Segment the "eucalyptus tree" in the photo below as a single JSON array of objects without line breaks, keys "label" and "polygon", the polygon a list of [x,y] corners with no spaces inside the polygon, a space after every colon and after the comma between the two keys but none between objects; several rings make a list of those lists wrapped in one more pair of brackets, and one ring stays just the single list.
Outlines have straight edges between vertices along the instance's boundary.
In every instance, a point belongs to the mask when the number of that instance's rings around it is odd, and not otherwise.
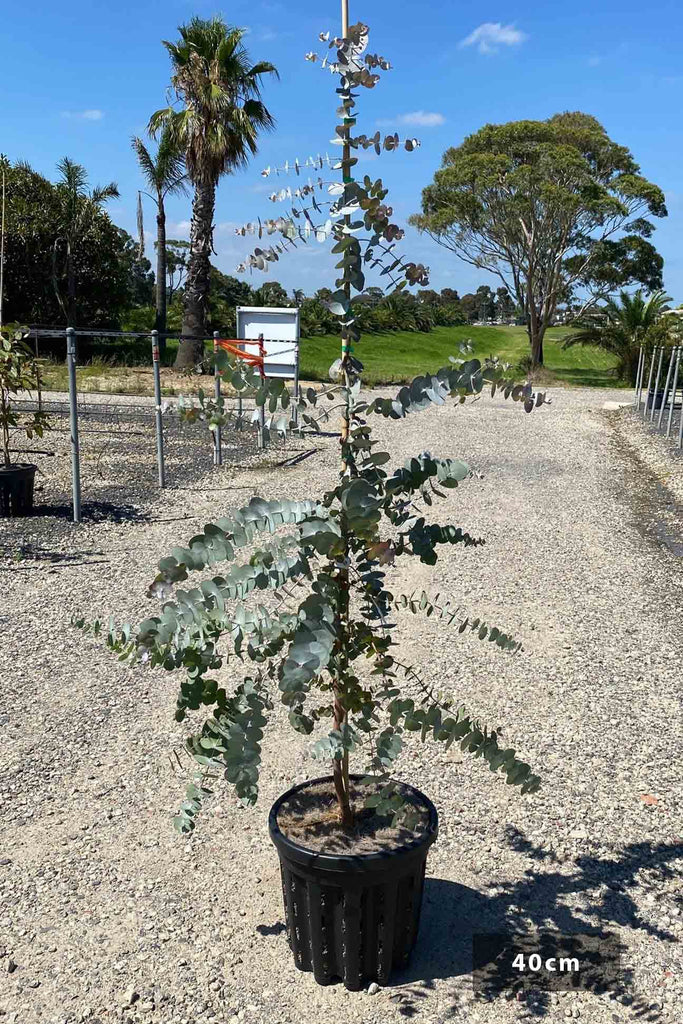
[{"label": "eucalyptus tree", "polygon": [[[391,468],[392,452],[378,450],[372,422],[393,421],[398,428],[406,418],[451,401],[457,406],[486,392],[512,399],[530,413],[546,400],[528,384],[514,384],[498,361],[456,358],[436,372],[421,375],[392,395],[366,396],[361,389],[362,364],[352,352],[361,335],[352,295],[364,291],[366,269],[377,268],[399,296],[407,286],[429,284],[427,269],[396,251],[404,232],[392,220],[382,179],[354,180],[355,149],[397,150],[398,135],[368,137],[354,133],[356,97],[362,88],[372,88],[390,65],[382,56],[367,52],[368,28],[361,23],[345,28],[344,38],[321,37],[337,55],[321,62],[339,76],[339,180],[300,186],[291,214],[261,222],[263,229],[281,239],[255,248],[242,265],[261,269],[306,239],[332,240],[339,273],[326,304],[340,327],[341,353],[330,368],[328,386],[293,393],[281,378],[261,379],[256,371],[217,353],[217,368],[235,391],[255,400],[254,420],[263,419],[265,434],[318,429],[340,417],[340,471],[327,493],[298,500],[257,498],[213,523],[162,558],[148,594],[161,602],[161,609],[134,628],[110,626],[107,642],[122,660],[181,673],[175,719],[181,723],[203,709],[211,712],[187,740],[187,749],[199,767],[175,822],[180,832],[191,832],[203,800],[211,793],[210,779],[223,775],[247,805],[257,800],[263,733],[278,698],[287,710],[290,727],[305,737],[318,733],[311,754],[330,765],[341,825],[352,825],[350,755],[378,785],[365,804],[407,822],[411,814],[390,774],[408,736],[450,745],[456,742],[524,792],[534,792],[541,782],[525,762],[461,704],[428,684],[421,668],[402,655],[397,636],[401,618],[421,615],[511,653],[520,646],[508,633],[460,610],[448,598],[428,592],[397,594],[388,575],[392,563],[403,558],[434,566],[445,544],[470,549],[484,542],[460,527],[428,521],[429,507],[449,489],[465,485],[473,472],[463,460],[423,452]],[[223,401],[201,394],[180,406],[183,419],[204,419],[211,430],[228,423],[232,414]],[[332,200],[315,199],[316,188],[327,191]],[[405,148],[413,151],[417,140],[406,139]],[[298,161],[277,170],[295,171]],[[325,221],[315,223],[325,205]]]},{"label": "eucalyptus tree", "polygon": [[641,289],[633,294],[622,291],[618,300],[610,299],[599,309],[589,313],[575,323],[575,330],[564,340],[563,349],[579,344],[600,348],[616,357],[618,375],[635,385],[641,344],[645,346],[672,299],[660,289],[646,298]]},{"label": "eucalyptus tree", "polygon": [[[76,257],[79,246],[96,225],[101,209],[109,200],[119,198],[119,191],[115,182],[89,189],[85,167],[65,157],[56,164],[61,176],[56,186],[59,204],[59,210],[56,228],[57,234],[52,247],[52,281],[56,297],[68,325],[76,325],[78,316]],[[65,281],[65,290],[61,282]]]},{"label": "eucalyptus tree", "polygon": [[[156,220],[157,224],[155,302],[156,310],[155,327],[159,334],[160,351],[164,353],[166,346],[167,291],[167,253],[165,201],[169,196],[187,191],[187,179],[183,155],[168,129],[161,131],[155,155],[151,153],[140,137],[134,136],[131,141],[139,165],[150,191],[145,193],[156,205]],[[139,211],[140,246],[142,252],[144,244],[144,234],[142,220],[142,208],[140,204]]]},{"label": "eucalyptus tree", "polygon": [[639,283],[652,290],[661,287],[662,259],[648,240],[654,228],[650,218],[667,216],[663,191],[643,176],[629,149],[613,142],[596,119],[580,112],[567,112],[542,121],[521,121],[498,125],[488,124],[445,153],[432,183],[423,190],[421,212],[410,218],[411,223],[467,263],[496,275],[510,292],[525,317],[533,364],[543,363],[543,338],[560,301],[565,301],[578,288],[586,297],[586,307],[622,288]]},{"label": "eucalyptus tree", "polygon": [[264,61],[253,64],[243,42],[246,30],[229,26],[219,17],[208,19],[194,18],[180,28],[178,42],[164,41],[172,66],[171,88],[179,107],[170,106],[152,115],[148,127],[153,136],[165,130],[174,145],[183,153],[188,176],[194,190],[188,266],[184,292],[184,310],[181,341],[176,362],[177,368],[187,368],[202,362],[210,281],[210,259],[213,248],[213,225],[216,189],[221,177],[245,165],[256,152],[259,134],[275,127],[273,118],[261,99],[261,85],[265,76],[278,75],[274,64]]}]

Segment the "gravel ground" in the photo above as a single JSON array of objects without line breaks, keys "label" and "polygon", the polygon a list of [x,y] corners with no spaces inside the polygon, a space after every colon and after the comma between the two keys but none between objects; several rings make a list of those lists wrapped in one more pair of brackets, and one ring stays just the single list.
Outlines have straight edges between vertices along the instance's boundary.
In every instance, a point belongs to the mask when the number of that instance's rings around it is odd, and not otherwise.
[{"label": "gravel ground", "polygon": [[[93,1022],[304,1024],[325,1018],[351,1024],[410,1019],[501,1024],[535,1017],[606,1024],[637,1019],[679,1023],[683,1018],[683,834],[681,674],[683,578],[674,536],[682,489],[681,460],[656,444],[628,412],[604,413],[602,403],[625,393],[563,390],[531,417],[497,399],[420,414],[400,424],[377,424],[401,459],[422,449],[465,458],[485,475],[450,493],[435,515],[488,538],[485,547],[446,550],[436,568],[402,564],[391,589],[440,591],[524,641],[525,651],[514,657],[416,619],[405,623],[406,650],[430,680],[453,692],[505,736],[544,778],[541,793],[523,798],[461,753],[415,744],[402,761],[401,776],[425,790],[438,806],[442,830],[430,856],[419,944],[410,968],[388,988],[350,994],[339,985],[323,989],[295,969],[286,944],[276,855],[267,838],[267,810],[284,787],[320,772],[307,755],[308,742],[287,730],[280,714],[265,743],[261,800],[255,809],[241,809],[228,791],[218,796],[191,841],[176,836],[169,822],[183,788],[168,756],[182,736],[173,720],[174,684],[165,674],[122,667],[94,640],[69,627],[72,612],[110,612],[132,622],[153,610],[143,594],[159,557],[205,522],[243,503],[252,495],[303,497],[320,492],[334,477],[337,440],[331,436],[297,442],[264,458],[235,445],[229,464],[216,471],[198,463],[189,483],[159,494],[146,484],[147,455],[122,479],[108,469],[99,498],[76,528],[60,510],[68,495],[68,458],[39,457],[49,515],[0,524],[3,601],[0,607],[1,843],[0,1022]],[[615,930],[625,946],[623,994],[566,993],[487,1002],[472,996],[471,934],[525,925],[572,931]],[[662,501],[671,514],[663,537],[660,528]],[[113,479],[122,488],[104,498]]]}]

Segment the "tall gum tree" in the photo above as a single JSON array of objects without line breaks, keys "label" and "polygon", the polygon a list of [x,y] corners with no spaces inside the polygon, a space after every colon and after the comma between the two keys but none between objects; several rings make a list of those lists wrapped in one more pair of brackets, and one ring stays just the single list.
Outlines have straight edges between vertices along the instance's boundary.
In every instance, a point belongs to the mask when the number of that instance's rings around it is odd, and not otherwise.
[{"label": "tall gum tree", "polygon": [[219,17],[204,19],[195,17],[179,28],[180,39],[175,43],[164,41],[172,62],[171,88],[179,105],[157,111],[149,121],[149,131],[154,136],[164,129],[184,156],[189,179],[194,189],[190,235],[190,248],[184,292],[182,335],[175,367],[188,368],[202,363],[210,282],[210,259],[213,249],[213,226],[216,188],[221,177],[246,164],[256,152],[259,133],[274,128],[274,120],[261,99],[261,84],[265,75],[277,75],[276,67],[267,61],[252,64],[242,40],[246,30],[229,26]]},{"label": "tall gum tree", "polygon": [[412,224],[467,263],[498,276],[524,314],[534,366],[543,363],[543,338],[560,302],[578,292],[585,309],[618,290],[638,283],[651,290],[662,288],[662,259],[648,240],[655,227],[648,218],[667,216],[663,191],[640,174],[640,169],[629,150],[613,142],[596,119],[580,112],[566,112],[542,121],[521,121],[485,126],[460,145],[447,150],[431,184],[422,191],[422,211],[409,219]]}]

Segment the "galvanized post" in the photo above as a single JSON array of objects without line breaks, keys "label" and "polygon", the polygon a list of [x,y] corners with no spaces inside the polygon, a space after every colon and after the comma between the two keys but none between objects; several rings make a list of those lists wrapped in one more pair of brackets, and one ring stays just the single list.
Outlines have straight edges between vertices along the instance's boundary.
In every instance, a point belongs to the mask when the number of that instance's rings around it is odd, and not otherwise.
[{"label": "galvanized post", "polygon": [[661,430],[664,412],[667,400],[668,393],[674,362],[675,351],[672,349],[668,367],[665,385],[657,423],[657,429]]},{"label": "galvanized post", "polygon": [[660,349],[659,358],[657,368],[656,379],[653,392],[650,413],[650,421],[654,422],[655,409],[656,403],[656,397],[659,385],[664,352],[664,345]]},{"label": "galvanized post", "polygon": [[38,412],[42,412],[42,390],[40,373],[39,354],[39,350],[38,333],[36,328],[35,335],[35,351],[36,363],[35,361],[36,373],[37,397]]},{"label": "galvanized post", "polygon": [[[221,377],[217,363],[219,332],[214,330],[213,334],[214,344],[214,383],[215,399],[217,406],[219,406],[221,395]],[[214,465],[218,466],[222,464],[222,433],[221,426],[217,425],[214,430]]]},{"label": "galvanized post", "polygon": [[640,345],[638,365],[636,379],[636,390],[635,401],[636,409],[640,410],[640,405],[642,390],[642,384],[645,358],[643,345]]},{"label": "galvanized post", "polygon": [[74,329],[69,326],[66,331],[67,365],[68,370],[70,417],[70,435],[72,474],[73,520],[76,524],[81,522],[81,497],[80,460],[78,426],[76,367],[77,352],[76,347],[76,335]]},{"label": "galvanized post", "polygon": [[[261,451],[265,449],[265,402],[259,406],[258,425],[258,447]],[[265,348],[263,334],[259,334],[258,339],[258,349],[260,360],[259,367],[262,387],[266,384],[265,369]]]},{"label": "galvanized post", "polygon": [[161,402],[160,359],[158,330],[151,331],[153,363],[155,408],[156,433],[157,455],[159,487],[164,489],[165,483],[164,446]]},{"label": "galvanized post", "polygon": [[295,351],[296,355],[294,373],[294,400],[295,402],[293,419],[296,426],[298,426],[299,420],[299,414],[298,405],[300,388],[299,385],[299,369],[300,343],[297,339],[295,343],[296,347]]},{"label": "galvanized post", "polygon": [[643,408],[643,418],[647,417],[648,409],[648,404],[651,393],[651,386],[657,350],[656,346],[652,352],[652,357],[649,371],[646,398]]},{"label": "galvanized post", "polygon": [[[675,367],[672,388],[671,401],[669,411],[666,436],[669,438],[671,434],[673,415],[676,398],[676,393],[678,380],[681,351],[681,347],[680,346],[675,349]],[[682,406],[682,419],[683,417],[683,404]]]}]

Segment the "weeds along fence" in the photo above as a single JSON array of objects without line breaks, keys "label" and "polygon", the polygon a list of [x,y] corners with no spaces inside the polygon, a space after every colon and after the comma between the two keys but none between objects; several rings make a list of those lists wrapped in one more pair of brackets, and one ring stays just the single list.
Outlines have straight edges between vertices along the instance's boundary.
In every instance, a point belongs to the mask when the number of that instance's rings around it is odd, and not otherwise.
[{"label": "weeds along fence", "polygon": [[[74,523],[82,522],[82,493],[95,500],[112,489],[139,492],[168,486],[190,486],[213,466],[222,465],[226,460],[237,461],[267,446],[267,433],[263,428],[264,411],[253,402],[221,393],[221,375],[214,373],[213,356],[207,355],[200,368],[212,374],[214,392],[235,415],[230,427],[213,431],[213,441],[204,422],[183,423],[175,413],[176,399],[162,395],[159,337],[155,330],[147,334],[91,330],[31,328],[31,336],[38,352],[41,336],[54,340],[59,331],[66,343],[68,393],[64,398],[39,388],[38,392],[19,403],[19,408],[40,408],[49,413],[57,455],[70,456],[71,470],[70,485]],[[80,338],[146,339],[153,373],[153,396],[108,394],[78,391],[78,350]],[[230,340],[231,347],[254,344],[261,356],[261,374],[268,370],[267,353],[269,340],[261,337],[255,342]],[[293,352],[292,364],[295,387],[298,391],[298,342],[290,342],[288,350]],[[214,349],[222,342],[219,332],[214,332]]]},{"label": "weeds along fence", "polygon": [[676,443],[679,450],[683,450],[683,346],[658,346],[651,349],[640,348],[636,380],[635,410],[660,433],[664,433]]}]

